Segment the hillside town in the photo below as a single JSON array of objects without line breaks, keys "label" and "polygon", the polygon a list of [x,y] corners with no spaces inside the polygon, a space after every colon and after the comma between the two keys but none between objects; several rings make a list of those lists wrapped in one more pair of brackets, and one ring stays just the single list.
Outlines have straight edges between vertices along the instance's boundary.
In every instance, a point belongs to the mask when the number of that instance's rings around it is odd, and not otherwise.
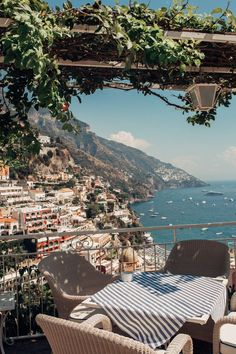
[{"label": "hillside town", "polygon": [[[33,179],[17,180],[10,177],[11,172],[8,166],[0,166],[0,237],[8,236],[7,241],[2,240],[2,247],[6,243],[16,242],[20,235],[30,235],[30,239],[23,243],[23,250],[27,252],[34,252],[38,254],[73,247],[78,249],[88,237],[94,251],[90,252],[90,261],[108,271],[111,263],[107,261],[107,255],[100,252],[100,248],[108,248],[115,244],[123,245],[118,234],[103,233],[87,235],[75,235],[79,231],[90,231],[132,227],[139,226],[139,219],[131,209],[126,195],[119,189],[112,188],[109,182],[104,180],[101,176],[88,176],[80,174],[78,165],[69,171],[63,171],[59,174],[43,175]],[[47,137],[43,137],[44,143],[48,143]],[[115,264],[112,266],[118,268],[120,263]],[[37,239],[31,237],[37,234]],[[12,247],[7,247],[9,253]],[[49,234],[53,237],[48,238]]]}]

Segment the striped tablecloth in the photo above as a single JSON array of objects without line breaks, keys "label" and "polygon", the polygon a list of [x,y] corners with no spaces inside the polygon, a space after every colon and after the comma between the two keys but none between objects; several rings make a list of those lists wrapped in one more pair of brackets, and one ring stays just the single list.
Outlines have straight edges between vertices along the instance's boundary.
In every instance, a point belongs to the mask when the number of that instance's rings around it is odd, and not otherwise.
[{"label": "striped tablecloth", "polygon": [[119,281],[111,284],[92,296],[92,301],[96,302],[121,329],[132,337],[154,348],[158,347],[168,341],[182,326],[185,322],[193,317],[210,314],[214,321],[224,315],[226,300],[226,287],[218,281],[211,278],[182,275],[175,275],[150,272],[145,273],[136,273],[133,278],[133,282],[123,282]]}]

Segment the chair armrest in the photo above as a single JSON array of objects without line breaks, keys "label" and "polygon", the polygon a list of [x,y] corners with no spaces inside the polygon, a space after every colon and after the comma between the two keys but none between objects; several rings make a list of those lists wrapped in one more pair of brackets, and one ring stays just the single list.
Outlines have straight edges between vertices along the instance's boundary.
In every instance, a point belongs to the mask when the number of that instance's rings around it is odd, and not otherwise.
[{"label": "chair armrest", "polygon": [[219,354],[220,352],[220,329],[222,325],[227,324],[235,324],[236,326],[236,316],[224,316],[215,323],[213,333],[213,354]]},{"label": "chair armrest", "polygon": [[228,284],[228,279],[224,277],[220,276],[213,278],[218,281],[224,285],[227,286]]},{"label": "chair armrest", "polygon": [[236,311],[236,292],[234,293],[233,294],[230,301],[230,311]]},{"label": "chair armrest", "polygon": [[93,327],[98,326],[96,325],[100,324],[102,325],[102,329],[107,331],[112,332],[112,325],[110,319],[106,316],[101,314],[97,314],[93,316],[92,316],[86,320],[80,326],[89,325]]},{"label": "chair armrest", "polygon": [[62,292],[63,299],[64,297],[67,300],[78,302],[78,301],[81,302],[89,298],[91,296],[87,295],[70,295],[64,292]]},{"label": "chair armrest", "polygon": [[185,334],[178,334],[171,342],[168,347],[165,353],[166,354],[178,354],[181,352],[184,354],[192,354],[193,352],[193,345],[192,340],[190,336]]}]

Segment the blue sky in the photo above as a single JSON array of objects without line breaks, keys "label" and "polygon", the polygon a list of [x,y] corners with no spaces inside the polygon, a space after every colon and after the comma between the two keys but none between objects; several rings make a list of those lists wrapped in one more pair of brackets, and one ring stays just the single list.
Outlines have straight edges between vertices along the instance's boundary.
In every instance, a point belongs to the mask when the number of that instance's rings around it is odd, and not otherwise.
[{"label": "blue sky", "polygon": [[[236,107],[236,98],[234,98],[230,107],[219,109],[216,121],[212,123],[211,129],[197,125],[193,127],[186,122],[186,117],[179,111],[167,106],[154,97],[145,97],[135,92],[127,92],[106,89],[89,96],[82,96],[82,104],[78,103],[77,99],[73,101],[72,110],[79,119],[89,124],[94,132],[103,137],[112,139],[134,146],[163,161],[171,163],[204,180],[236,180],[236,119],[235,115]],[[207,12],[216,7],[225,7],[227,2],[222,0],[192,0],[190,4],[199,6],[201,12]],[[170,0],[152,0],[149,5],[153,8],[170,4]],[[63,1],[57,0],[49,0],[50,6],[62,5]],[[231,0],[231,8],[236,14],[236,0]],[[73,1],[76,7],[89,1]],[[110,0],[103,0],[105,4],[115,4]],[[119,2],[127,5],[128,0]],[[171,97],[172,93],[166,92],[167,96]]]}]

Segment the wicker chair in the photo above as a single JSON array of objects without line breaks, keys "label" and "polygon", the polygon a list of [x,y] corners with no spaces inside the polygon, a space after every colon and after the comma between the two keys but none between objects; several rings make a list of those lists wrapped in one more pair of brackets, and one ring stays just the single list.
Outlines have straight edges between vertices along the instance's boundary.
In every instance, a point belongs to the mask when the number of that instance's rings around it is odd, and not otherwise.
[{"label": "wicker chair", "polygon": [[68,318],[73,308],[93,294],[100,290],[105,286],[115,280],[116,278],[111,275],[103,274],[95,269],[91,263],[77,253],[73,252],[56,252],[41,260],[38,266],[39,270],[47,280],[52,291],[53,296],[58,312],[60,318]]},{"label": "wicker chair", "polygon": [[[230,270],[230,256],[228,246],[220,242],[208,240],[188,240],[184,241],[181,241],[175,244],[169,255],[165,265],[161,272],[169,272],[173,274],[177,274],[212,277],[215,278],[219,277],[222,278],[222,283],[226,285]],[[186,322],[180,330],[179,332],[191,335],[192,338],[209,342],[213,342],[213,329],[215,324],[211,316],[205,325],[194,323]]]},{"label": "wicker chair", "polygon": [[165,265],[162,271],[165,272],[169,272],[173,274],[180,274],[200,276],[213,277],[224,277],[228,278],[230,270],[230,256],[228,246],[222,243],[216,241],[206,240],[188,240],[184,241],[181,241],[175,244],[169,255]]},{"label": "wicker chair", "polygon": [[213,336],[213,354],[236,354],[236,293],[234,293],[231,299],[230,305],[230,309],[231,311],[228,316],[225,316],[221,319],[217,321],[214,327]]},{"label": "wicker chair", "polygon": [[[181,334],[175,337],[169,345],[166,351],[155,351],[147,345],[129,338],[111,332],[112,328],[111,323],[108,317],[104,315],[96,315],[91,317],[87,320],[80,324],[66,320],[40,314],[35,319],[44,332],[48,340],[54,354],[153,354],[157,353],[164,354],[177,354],[181,352],[184,354],[192,354],[193,349],[191,337]],[[100,325],[101,329],[94,327]]]}]

